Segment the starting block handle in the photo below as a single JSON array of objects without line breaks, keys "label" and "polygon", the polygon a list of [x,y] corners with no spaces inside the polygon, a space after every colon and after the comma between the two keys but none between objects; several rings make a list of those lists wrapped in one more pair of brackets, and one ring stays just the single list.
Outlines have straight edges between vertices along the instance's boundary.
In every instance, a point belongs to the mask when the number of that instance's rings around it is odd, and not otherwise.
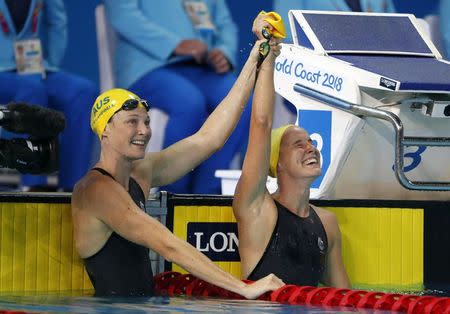
[{"label": "starting block handle", "polygon": [[406,146],[420,146],[418,145],[427,146],[435,146],[446,147],[450,146],[450,137],[404,137],[402,143]]},{"label": "starting block handle", "polygon": [[398,116],[391,112],[375,108],[354,104],[314,90],[297,83],[293,86],[294,91],[333,107],[353,114],[359,116],[373,117],[387,121],[391,123],[395,132],[395,154],[394,169],[397,179],[402,186],[411,190],[436,191],[450,191],[450,182],[432,182],[412,181],[407,178],[404,172],[404,146],[410,146],[414,145],[450,147],[450,138],[446,137],[405,137],[403,124],[401,120]]}]

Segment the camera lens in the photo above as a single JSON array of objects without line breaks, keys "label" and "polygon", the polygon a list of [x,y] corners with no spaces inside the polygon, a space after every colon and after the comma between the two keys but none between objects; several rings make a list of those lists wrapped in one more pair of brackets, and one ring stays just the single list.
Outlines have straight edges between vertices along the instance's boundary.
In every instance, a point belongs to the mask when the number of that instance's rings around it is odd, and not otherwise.
[{"label": "camera lens", "polygon": [[444,109],[444,116],[449,117],[450,115],[450,105],[447,105]]}]

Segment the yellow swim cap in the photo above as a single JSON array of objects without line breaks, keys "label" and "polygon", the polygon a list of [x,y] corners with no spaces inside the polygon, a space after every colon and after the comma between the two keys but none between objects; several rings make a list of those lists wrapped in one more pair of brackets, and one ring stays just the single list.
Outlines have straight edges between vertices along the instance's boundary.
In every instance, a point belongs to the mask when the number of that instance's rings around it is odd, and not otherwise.
[{"label": "yellow swim cap", "polygon": [[281,142],[283,136],[286,130],[290,127],[294,126],[296,125],[288,124],[272,130],[271,135],[271,141],[270,162],[269,175],[272,177],[276,178],[277,176],[277,165],[279,158],[279,154]]},{"label": "yellow swim cap", "polygon": [[139,102],[138,106],[143,107],[147,109],[140,98],[136,95],[128,90],[122,89],[117,88],[106,91],[97,97],[92,107],[91,114],[90,124],[93,131],[99,136],[100,140],[107,124],[113,115],[122,108],[122,107],[126,100],[133,99],[138,100]]},{"label": "yellow swim cap", "polygon": [[264,15],[267,17],[263,20],[267,22],[273,27],[273,28],[272,32],[271,32],[274,37],[279,38],[286,38],[286,32],[283,20],[279,14],[273,11],[269,12],[261,11],[260,14]]}]

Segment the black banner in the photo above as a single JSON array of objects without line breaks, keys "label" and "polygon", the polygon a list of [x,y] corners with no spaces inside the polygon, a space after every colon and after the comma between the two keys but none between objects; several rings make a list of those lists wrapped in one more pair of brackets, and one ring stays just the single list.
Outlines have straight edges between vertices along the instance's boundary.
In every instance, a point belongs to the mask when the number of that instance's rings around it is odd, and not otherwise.
[{"label": "black banner", "polygon": [[238,251],[238,242],[237,227],[236,223],[204,222],[198,223],[188,223],[187,228],[187,241],[201,252],[207,256],[213,261],[240,261],[240,257]]}]

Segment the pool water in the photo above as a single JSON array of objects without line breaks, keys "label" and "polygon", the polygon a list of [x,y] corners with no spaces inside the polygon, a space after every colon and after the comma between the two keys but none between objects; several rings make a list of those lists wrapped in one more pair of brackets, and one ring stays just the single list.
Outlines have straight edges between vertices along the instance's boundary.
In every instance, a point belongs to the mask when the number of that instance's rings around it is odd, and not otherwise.
[{"label": "pool water", "polygon": [[34,313],[75,313],[83,314],[92,313],[101,314],[105,313],[112,314],[121,314],[136,313],[140,314],[149,313],[239,313],[283,313],[287,314],[292,313],[375,313],[379,314],[388,312],[366,309],[338,308],[312,307],[283,304],[265,301],[243,300],[230,300],[210,298],[159,297],[143,298],[106,298],[84,297],[40,296],[14,297],[5,297],[0,297],[0,310],[19,311]]}]

